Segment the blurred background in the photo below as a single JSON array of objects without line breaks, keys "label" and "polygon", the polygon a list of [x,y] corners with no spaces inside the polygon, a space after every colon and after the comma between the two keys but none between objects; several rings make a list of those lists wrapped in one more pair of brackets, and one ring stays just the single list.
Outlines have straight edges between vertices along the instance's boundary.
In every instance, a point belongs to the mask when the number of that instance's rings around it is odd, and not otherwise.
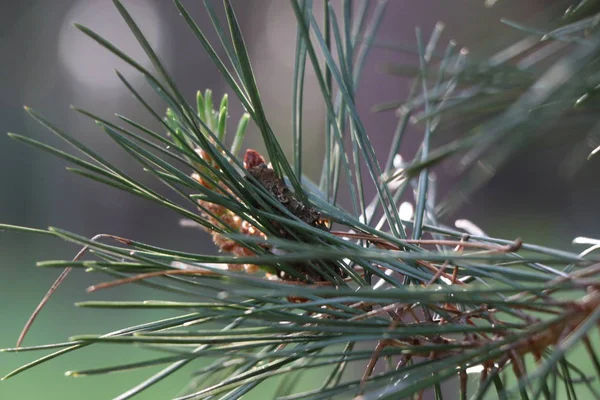
[{"label": "blurred background", "polygon": [[[147,67],[149,63],[112,4],[106,0],[0,1],[0,131],[20,133],[67,150],[64,144],[25,114],[23,105],[31,106],[54,123],[149,185],[159,187],[87,118],[69,109],[72,104],[112,120],[117,112],[160,132],[160,127],[120,83],[113,70],[121,71],[160,114],[166,108],[137,74],[73,27],[74,21],[90,27]],[[179,227],[179,216],[140,199],[65,172],[65,162],[0,135],[0,223],[38,227],[57,226],[88,237],[101,233],[110,233],[163,247],[196,252],[214,252],[213,245],[201,231]],[[568,169],[568,154],[581,143],[587,118],[581,119],[556,133],[562,139],[521,152],[465,205],[446,220],[469,218],[490,234],[567,248],[575,235],[598,237],[600,219],[589,216],[600,197],[600,187],[593,178],[599,162],[595,159],[578,170]],[[421,27],[426,38],[438,20],[447,24],[441,44],[453,38],[474,60],[483,59],[524,35],[500,22],[502,16],[526,23],[539,23],[559,17],[564,1],[500,1],[494,8],[485,8],[484,1],[460,0],[393,0],[389,4],[376,42],[414,46],[416,25]],[[270,121],[284,148],[290,150],[292,80],[296,27],[288,2],[275,0],[233,1],[250,49],[253,65]],[[35,261],[72,258],[78,249],[69,244],[41,236],[0,232],[0,348],[12,347],[26,319],[60,271],[34,267]],[[155,371],[145,371],[91,378],[66,378],[64,371],[112,363],[118,350],[119,360],[143,358],[143,353],[112,347],[77,352],[50,362],[0,384],[0,399],[58,398],[63,399],[107,399],[123,392]],[[212,89],[216,100],[229,90],[171,3],[159,0],[123,0],[191,103],[197,90]],[[108,299],[149,300],[155,294],[134,285],[88,295],[83,290],[103,277],[75,271],[47,305],[26,340],[25,345],[59,342],[74,334],[97,333],[157,318],[140,313],[115,313],[74,308],[75,301]],[[357,96],[359,108],[378,155],[386,157],[397,118],[392,112],[372,113],[374,105],[404,99],[410,82],[381,72],[385,63],[418,63],[416,56],[380,47],[372,49]],[[309,87],[305,96],[305,137],[314,136],[314,140],[305,140],[306,174],[317,180],[321,163],[324,108],[309,68]],[[170,398],[187,383],[185,371],[139,396],[146,399]],[[1,354],[0,375],[36,358],[37,353]],[[440,195],[452,190],[457,178],[451,166],[437,173]],[[211,24],[199,1],[183,1],[202,28]],[[402,157],[411,160],[419,142],[419,129],[413,129]],[[243,110],[230,94],[230,127],[235,125]],[[244,147],[262,148],[255,128],[251,127]]]}]

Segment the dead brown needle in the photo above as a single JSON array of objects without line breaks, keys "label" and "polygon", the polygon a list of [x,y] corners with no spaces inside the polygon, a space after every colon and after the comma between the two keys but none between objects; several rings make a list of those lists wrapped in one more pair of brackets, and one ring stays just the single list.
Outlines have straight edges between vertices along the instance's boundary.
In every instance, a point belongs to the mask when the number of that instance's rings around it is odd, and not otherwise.
[{"label": "dead brown needle", "polygon": [[[38,315],[49,300],[52,295],[66,278],[72,269],[72,267],[66,267],[61,273],[57,279],[53,283],[33,312],[24,326],[17,340],[16,348],[20,347],[26,335],[30,329]],[[91,239],[92,242],[104,238],[110,238],[125,244],[129,244],[132,242],[128,239],[108,234],[98,234]],[[72,260],[74,262],[79,260],[89,249],[91,245],[85,245]]]},{"label": "dead brown needle", "polygon": [[113,281],[107,282],[102,283],[88,287],[86,290],[89,293],[104,289],[110,288],[127,284],[155,277],[163,276],[178,275],[217,275],[217,273],[212,271],[195,269],[197,270],[170,270],[158,271],[147,273],[139,274],[134,276]]}]

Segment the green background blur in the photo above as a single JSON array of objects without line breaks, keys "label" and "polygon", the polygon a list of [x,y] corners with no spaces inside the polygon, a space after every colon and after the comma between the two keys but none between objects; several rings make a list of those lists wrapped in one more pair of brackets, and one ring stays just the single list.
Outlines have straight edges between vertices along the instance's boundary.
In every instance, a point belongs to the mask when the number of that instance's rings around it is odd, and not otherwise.
[{"label": "green background blur", "polygon": [[[158,111],[165,108],[133,72],[71,26],[78,21],[101,33],[139,60],[146,60],[109,1],[104,0],[0,1],[0,131],[20,133],[66,149],[55,137],[27,117],[21,106],[27,104],[150,186],[159,187],[104,136],[90,120],[68,109],[71,103],[109,118],[117,112],[157,130],[161,130],[119,83],[112,70],[118,67]],[[213,252],[212,244],[202,232],[179,227],[179,217],[142,200],[67,173],[63,162],[0,135],[0,222],[35,227],[57,226],[90,237],[98,233],[110,233],[165,247],[194,252]],[[596,162],[575,173],[563,174],[571,147],[577,146],[577,134],[520,155],[452,218],[469,218],[493,235],[520,236],[529,241],[569,248],[573,235],[598,236],[599,219],[589,218],[589,208],[599,200],[599,187],[590,182]],[[556,10],[542,12],[545,1],[503,2],[492,10],[484,8],[483,1],[397,0],[390,2],[379,37],[387,43],[413,44],[416,23],[427,33],[439,19],[447,23],[444,40],[453,39],[470,49],[474,57],[488,55],[520,36],[498,22],[502,15],[526,22],[553,16]],[[293,16],[285,0],[233,1],[247,36],[255,71],[271,121],[285,148],[289,150],[291,89],[295,35]],[[100,346],[68,354],[0,384],[0,399],[107,399],[127,390],[161,368],[84,378],[66,378],[65,371],[145,359],[155,354],[120,346]],[[35,261],[72,258],[78,249],[62,241],[31,235],[0,232],[0,348],[13,346],[24,322],[60,271],[35,268]],[[59,342],[75,334],[100,333],[176,314],[142,311],[118,312],[73,308],[75,301],[111,299],[116,300],[166,299],[170,297],[131,285],[87,296],[84,288],[107,277],[75,271],[43,310],[24,345]],[[124,0],[167,65],[190,102],[198,89],[211,88],[218,99],[227,89],[170,2],[157,0]],[[381,65],[389,62],[416,63],[415,57],[381,49],[374,49],[358,94],[359,107],[378,153],[385,156],[396,118],[392,113],[372,115],[368,109],[376,104],[405,98],[409,81],[381,74]],[[311,116],[305,122],[306,147],[308,174],[315,179],[318,175],[323,107],[309,72],[305,111]],[[138,396],[143,399],[171,398],[184,388],[195,364]],[[0,375],[36,358],[41,353],[0,354]],[[198,1],[184,2],[201,27],[211,26]],[[457,177],[450,171],[439,171],[440,193],[449,191]],[[415,130],[403,157],[411,159],[420,139]],[[245,147],[262,148],[252,127]],[[239,105],[233,100],[230,125],[234,125],[241,112]],[[568,128],[577,132],[577,124]]]}]

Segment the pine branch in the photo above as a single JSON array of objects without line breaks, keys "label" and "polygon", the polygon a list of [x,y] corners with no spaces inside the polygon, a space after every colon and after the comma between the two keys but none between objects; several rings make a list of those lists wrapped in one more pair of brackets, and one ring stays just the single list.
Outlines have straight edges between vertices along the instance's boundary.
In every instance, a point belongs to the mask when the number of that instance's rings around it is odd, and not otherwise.
[{"label": "pine branch", "polygon": [[[341,15],[325,0],[325,25],[316,21],[311,0],[290,2],[298,24],[293,85],[293,159],[288,161],[267,119],[242,32],[231,2],[223,1],[226,21],[220,21],[210,1],[203,2],[219,41],[212,44],[179,0],[174,5],[236,96],[218,101],[210,89],[199,93],[190,105],[126,8],[117,0],[113,1],[153,65],[156,75],[89,28],[77,25],[82,32],[137,70],[165,104],[165,112],[155,110],[118,71],[117,75],[145,110],[162,125],[160,133],[120,115],[121,126],[78,108],[146,170],[171,190],[169,197],[143,184],[29,107],[27,113],[82,154],[81,158],[22,135],[10,134],[13,139],[48,152],[72,164],[73,172],[148,200],[176,212],[186,225],[207,230],[220,253],[216,255],[183,252],[104,233],[91,239],[58,228],[38,229],[0,224],[0,230],[52,236],[82,247],[73,260],[39,261],[38,267],[64,269],[58,284],[72,268],[100,272],[111,277],[88,288],[91,292],[127,284],[148,285],[159,297],[162,291],[186,296],[186,301],[83,301],[75,305],[126,313],[141,309],[170,309],[180,315],[103,334],[73,336],[68,342],[24,347],[20,344],[48,296],[35,311],[14,348],[4,352],[54,351],[7,374],[3,380],[70,352],[95,345],[140,346],[161,354],[148,359],[66,372],[70,376],[96,375],[163,365],[163,369],[115,398],[129,399],[190,364],[198,366],[182,399],[235,399],[253,391],[260,383],[280,381],[272,394],[281,399],[327,398],[392,399],[422,396],[427,389],[443,399],[442,383],[457,381],[460,398],[552,397],[563,388],[571,394],[596,396],[600,367],[591,336],[600,319],[599,242],[581,237],[578,241],[590,246],[580,254],[521,241],[487,236],[470,221],[453,230],[439,222],[440,215],[459,204],[453,196],[438,205],[433,169],[446,158],[459,155],[467,167],[482,162],[496,168],[548,124],[569,113],[574,106],[593,109],[597,80],[593,62],[599,54],[597,1],[582,1],[570,8],[561,22],[546,31],[510,24],[527,32],[527,38],[477,65],[450,43],[440,52],[442,24],[437,25],[427,39],[416,29],[417,66],[388,66],[391,74],[409,74],[415,79],[408,99],[380,106],[379,111],[399,109],[400,115],[385,163],[377,157],[356,107],[357,88],[365,61],[386,8],[384,0],[371,8],[368,2],[344,1]],[[306,68],[313,68],[327,113],[321,181],[317,186],[303,176],[303,97]],[[490,118],[454,141],[437,146],[433,139],[446,123],[475,116]],[[397,163],[408,124],[423,128],[423,142],[412,164]],[[267,150],[266,157],[244,146],[245,130],[251,119],[258,127]],[[591,378],[569,359],[569,352],[581,343],[595,368]],[[246,111],[232,135],[227,119],[230,102],[239,101]],[[415,194],[415,214],[407,218],[399,212],[402,196],[412,189]],[[343,210],[337,202],[342,176],[350,187],[352,211]],[[464,196],[484,180],[474,171],[456,192]],[[308,382],[302,374],[321,368],[327,371],[319,382]],[[363,169],[378,192],[371,200],[366,197]],[[550,56],[556,59],[545,70],[537,65]],[[221,59],[215,45],[221,44],[227,59]],[[468,383],[470,375],[478,378],[477,388]],[[217,360],[207,367],[206,356]]]}]

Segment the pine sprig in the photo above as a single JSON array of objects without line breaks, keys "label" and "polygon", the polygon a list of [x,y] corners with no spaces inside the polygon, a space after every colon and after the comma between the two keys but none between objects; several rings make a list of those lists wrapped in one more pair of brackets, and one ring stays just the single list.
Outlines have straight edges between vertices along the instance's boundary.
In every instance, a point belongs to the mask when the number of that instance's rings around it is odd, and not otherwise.
[{"label": "pine sprig", "polygon": [[[231,140],[227,121],[230,99],[225,95],[219,103],[211,91],[198,92],[195,104],[189,104],[125,7],[117,0],[113,1],[153,65],[156,75],[87,27],[76,25],[82,32],[140,72],[165,105],[166,112],[154,110],[120,73],[118,77],[163,129],[160,133],[120,115],[122,126],[78,108],[146,170],[171,190],[173,199],[141,183],[30,108],[25,109],[35,119],[84,155],[83,159],[22,135],[9,134],[16,140],[48,152],[74,165],[73,172],[157,203],[209,232],[221,252],[217,255],[187,253],[105,233],[91,239],[57,228],[39,229],[0,225],[1,230],[54,236],[83,247],[72,261],[42,261],[37,266],[64,269],[58,284],[72,268],[101,272],[114,279],[87,288],[90,292],[124,284],[141,284],[160,292],[184,294],[187,301],[86,301],[77,306],[118,311],[170,309],[181,315],[96,335],[73,336],[68,342],[26,347],[18,347],[2,351],[55,351],[9,373],[3,380],[70,352],[94,345],[141,346],[160,354],[150,359],[66,372],[70,376],[87,376],[165,365],[163,369],[115,398],[129,399],[192,363],[199,365],[181,399],[238,399],[263,383],[282,378],[273,395],[281,399],[328,398],[393,399],[417,396],[430,389],[441,399],[443,382],[458,380],[460,398],[517,395],[526,398],[552,397],[561,384],[571,393],[597,393],[593,383],[568,358],[569,350],[583,343],[599,380],[600,364],[590,337],[600,318],[600,284],[596,242],[581,254],[483,235],[475,229],[457,230],[440,224],[432,168],[443,159],[459,153],[474,161],[513,129],[520,133],[540,126],[532,117],[566,112],[576,97],[585,106],[596,78],[588,62],[598,56],[594,32],[598,21],[587,0],[569,10],[564,23],[543,34],[546,43],[566,42],[574,51],[543,74],[508,64],[526,50],[541,46],[520,63],[534,66],[551,44],[521,46],[519,51],[497,54],[484,69],[474,66],[450,42],[442,53],[438,50],[443,24],[438,24],[427,40],[416,30],[418,67],[390,66],[391,73],[411,73],[415,78],[408,100],[380,107],[402,109],[386,163],[379,162],[356,108],[356,90],[365,60],[386,7],[382,0],[369,12],[369,2],[344,1],[340,18],[332,5],[325,0],[325,25],[316,23],[312,1],[290,1],[298,23],[293,89],[293,160],[288,160],[268,122],[244,40],[231,2],[223,1],[227,21],[220,21],[210,1],[203,2],[229,62],[225,63],[179,0],[174,4],[247,113],[241,117]],[[327,150],[319,186],[302,177],[303,141],[302,134],[304,77],[307,68],[313,67],[327,112],[324,145]],[[506,111],[457,141],[433,149],[432,139],[445,120],[458,116],[489,113],[492,108]],[[424,139],[415,160],[409,166],[395,163],[408,123],[423,123]],[[246,128],[251,119],[259,128],[268,153],[268,160],[249,148],[241,158]],[[401,218],[398,207],[403,194],[413,189],[416,207],[413,218]],[[338,207],[338,189],[343,175],[349,183],[352,203],[351,213]],[[320,382],[302,382],[303,372],[328,367]],[[362,177],[365,167],[378,194],[368,202]],[[502,148],[491,162],[498,164],[524,140],[519,139]],[[468,385],[468,376],[476,373],[480,381],[476,389]],[[545,96],[536,96],[536,84],[545,86]],[[202,363],[206,356],[218,359],[208,367]],[[560,78],[552,70],[570,66]]]},{"label": "pine sprig", "polygon": [[[391,179],[414,176],[433,165],[450,157],[460,157],[459,172],[466,173],[455,191],[437,206],[437,215],[447,215],[458,209],[471,194],[491,178],[502,165],[506,164],[512,155],[534,141],[542,142],[554,134],[553,127],[573,114],[579,114],[597,109],[596,93],[599,82],[593,63],[598,56],[600,41],[598,34],[599,9],[595,1],[581,1],[566,10],[562,19],[554,22],[546,29],[531,28],[521,23],[505,20],[501,21],[524,34],[522,39],[482,61],[466,56],[436,58],[441,74],[423,73],[422,65],[388,65],[386,70],[393,75],[422,77],[426,82],[438,82],[428,94],[375,107],[378,111],[397,110],[415,124],[426,125],[444,118],[451,119],[465,134],[461,137],[432,148],[428,157],[420,157],[393,175]],[[596,128],[591,128],[588,134],[580,139],[584,153],[597,137]],[[583,161],[566,158],[568,162],[579,168]],[[588,149],[586,153],[592,155],[594,149]],[[482,124],[481,117],[489,117]]]}]

